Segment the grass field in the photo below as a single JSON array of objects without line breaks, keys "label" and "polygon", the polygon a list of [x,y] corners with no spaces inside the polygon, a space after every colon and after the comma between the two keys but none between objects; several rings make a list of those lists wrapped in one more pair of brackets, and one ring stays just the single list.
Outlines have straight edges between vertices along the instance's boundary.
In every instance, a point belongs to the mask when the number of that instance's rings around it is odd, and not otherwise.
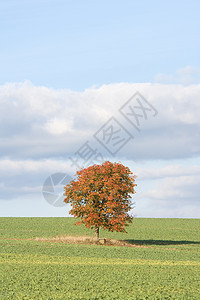
[{"label": "grass field", "polygon": [[132,247],[78,244],[35,240],[37,239],[48,238],[68,235],[72,236],[93,236],[94,232],[82,226],[74,226],[74,218],[0,218],[0,299],[112,299],[200,299],[200,219],[134,219],[133,223],[128,228],[128,233],[110,233],[104,230],[100,231],[100,237],[125,240],[131,243]]}]

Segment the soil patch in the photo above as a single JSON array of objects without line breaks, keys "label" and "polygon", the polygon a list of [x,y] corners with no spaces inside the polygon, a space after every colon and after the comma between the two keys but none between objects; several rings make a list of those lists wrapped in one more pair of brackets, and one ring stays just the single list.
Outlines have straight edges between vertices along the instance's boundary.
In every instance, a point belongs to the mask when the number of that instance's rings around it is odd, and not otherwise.
[{"label": "soil patch", "polygon": [[135,245],[123,240],[107,239],[103,239],[95,240],[97,239],[93,237],[83,236],[59,236],[61,237],[43,238],[38,238],[40,237],[35,238],[35,241],[46,242],[53,242],[64,243],[83,244],[95,245],[112,246],[119,246],[128,247],[147,248],[154,248],[155,250],[155,247],[148,246],[142,245]]}]

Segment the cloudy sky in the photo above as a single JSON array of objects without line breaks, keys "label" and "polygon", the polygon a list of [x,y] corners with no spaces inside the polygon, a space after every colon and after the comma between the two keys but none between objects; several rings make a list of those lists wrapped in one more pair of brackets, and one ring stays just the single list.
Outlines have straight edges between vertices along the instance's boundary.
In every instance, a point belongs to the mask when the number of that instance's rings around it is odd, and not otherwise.
[{"label": "cloudy sky", "polygon": [[73,177],[78,169],[107,160],[120,162],[128,166],[137,177],[137,188],[133,200],[135,207],[132,212],[135,217],[175,217],[200,218],[200,65],[199,52],[200,36],[199,1],[145,1],[112,1],[16,0],[0,1],[0,67],[0,216],[68,216],[69,206],[63,204],[63,185]]}]

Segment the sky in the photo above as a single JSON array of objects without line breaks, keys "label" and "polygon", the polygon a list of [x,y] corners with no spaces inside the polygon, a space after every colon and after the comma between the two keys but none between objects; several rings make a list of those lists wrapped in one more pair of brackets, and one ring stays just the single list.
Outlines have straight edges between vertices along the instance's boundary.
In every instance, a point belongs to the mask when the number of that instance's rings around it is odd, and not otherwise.
[{"label": "sky", "polygon": [[63,203],[63,188],[80,168],[105,161],[120,162],[129,167],[136,176],[136,192],[133,196],[134,207],[132,213],[136,217],[147,217],[200,218],[200,61],[199,57],[200,39],[200,20],[199,16],[200,2],[196,0],[186,1],[125,1],[35,0],[0,0],[0,137],[0,217],[23,217],[57,217],[69,216],[70,206]]}]

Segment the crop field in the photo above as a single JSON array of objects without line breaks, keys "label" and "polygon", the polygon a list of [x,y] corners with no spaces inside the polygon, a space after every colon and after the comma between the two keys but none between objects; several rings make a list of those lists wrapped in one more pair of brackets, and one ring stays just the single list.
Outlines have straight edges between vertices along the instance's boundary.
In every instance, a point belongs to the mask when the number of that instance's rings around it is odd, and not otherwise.
[{"label": "crop field", "polygon": [[[100,237],[109,239],[126,240],[131,246],[115,246],[67,243],[59,237],[70,236],[94,236],[94,232],[82,226],[74,226],[75,219],[71,218],[0,218],[0,299],[103,299],[200,299],[200,219],[134,219],[133,223],[127,229],[128,233],[110,233],[100,229]],[[52,237],[58,237],[57,240],[53,240]]]}]

